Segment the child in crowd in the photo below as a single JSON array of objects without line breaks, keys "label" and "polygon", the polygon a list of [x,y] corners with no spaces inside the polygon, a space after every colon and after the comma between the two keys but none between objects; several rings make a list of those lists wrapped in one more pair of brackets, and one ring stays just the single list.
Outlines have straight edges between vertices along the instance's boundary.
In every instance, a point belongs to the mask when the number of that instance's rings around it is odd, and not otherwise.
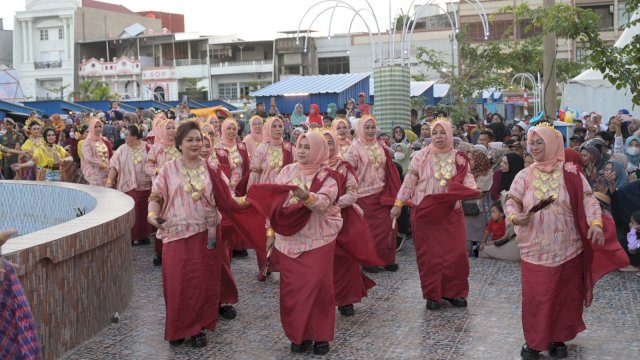
[{"label": "child in crowd", "polygon": [[640,211],[635,211],[631,216],[629,226],[630,230],[627,235],[628,247],[629,252],[633,254],[637,253],[640,247],[640,242],[638,239],[638,230],[640,230]]},{"label": "child in crowd", "polygon": [[491,209],[490,219],[488,223],[482,239],[481,244],[486,244],[489,239],[495,241],[501,239],[505,236],[506,232],[506,224],[504,211],[500,202],[495,202],[497,203],[492,204]]}]

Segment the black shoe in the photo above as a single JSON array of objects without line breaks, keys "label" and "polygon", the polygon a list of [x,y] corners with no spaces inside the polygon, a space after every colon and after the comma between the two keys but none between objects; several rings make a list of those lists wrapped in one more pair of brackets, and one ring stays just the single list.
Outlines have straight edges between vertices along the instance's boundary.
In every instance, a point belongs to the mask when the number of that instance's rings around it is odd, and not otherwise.
[{"label": "black shoe", "polygon": [[380,271],[379,267],[375,266],[364,266],[363,265],[362,270],[369,273],[378,273]]},{"label": "black shoe", "polygon": [[539,355],[540,351],[534,350],[529,348],[526,343],[522,346],[522,347],[520,355],[523,360],[534,360],[539,359]]},{"label": "black shoe", "polygon": [[315,342],[313,348],[313,354],[318,355],[325,355],[329,352],[330,348],[328,342]]},{"label": "black shoe", "polygon": [[311,341],[305,341],[301,344],[299,344],[291,343],[291,352],[296,353],[305,353],[308,349],[311,344]]},{"label": "black shoe", "polygon": [[355,315],[355,312],[353,304],[349,304],[344,306],[339,306],[338,309],[341,315],[344,316],[351,316]]},{"label": "black shoe", "polygon": [[399,269],[399,265],[397,264],[393,264],[389,265],[384,266],[384,269],[387,271],[394,272],[398,270]]},{"label": "black shoe", "polygon": [[204,333],[200,332],[200,333],[193,337],[192,347],[197,348],[203,347],[206,346],[207,343],[206,339],[206,335]]},{"label": "black shoe", "polygon": [[443,297],[443,299],[450,303],[454,307],[467,307],[467,300],[464,298],[449,298]]},{"label": "black shoe", "polygon": [[561,342],[552,342],[550,345],[548,350],[550,355],[551,356],[555,358],[567,358],[568,356],[568,350],[567,345]]},{"label": "black shoe", "polygon": [[232,257],[237,258],[243,258],[248,257],[248,251],[244,249],[242,250],[233,250],[232,253]]},{"label": "black shoe", "polygon": [[397,236],[397,242],[396,251],[402,250],[401,249],[406,238],[406,236],[399,236],[401,235]]},{"label": "black shoe", "polygon": [[169,342],[171,346],[179,346],[183,344],[185,340],[184,338],[180,338],[182,339],[173,340],[169,341]]},{"label": "black shoe", "polygon": [[428,299],[427,298],[426,307],[429,310],[439,310],[440,308],[440,304],[436,301]]},{"label": "black shoe", "polygon": [[145,238],[143,239],[138,241],[138,245],[146,245],[150,244],[150,240],[149,238]]},{"label": "black shoe", "polygon": [[221,317],[227,320],[232,320],[236,318],[237,314],[235,308],[231,305],[226,305],[224,306],[220,306],[219,309],[219,313]]},{"label": "black shoe", "polygon": [[153,265],[156,266],[161,266],[162,264],[162,259],[160,254],[156,253],[153,259]]}]

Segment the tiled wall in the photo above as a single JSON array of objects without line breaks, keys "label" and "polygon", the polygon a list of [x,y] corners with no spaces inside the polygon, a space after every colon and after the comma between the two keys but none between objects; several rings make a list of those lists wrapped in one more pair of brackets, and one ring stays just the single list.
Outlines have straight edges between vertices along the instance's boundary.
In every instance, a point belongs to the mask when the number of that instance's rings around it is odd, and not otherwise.
[{"label": "tiled wall", "polygon": [[[134,221],[133,200],[125,194],[110,189],[71,184],[41,185],[31,182],[0,181],[0,196],[4,196],[4,191],[13,188],[11,198],[24,196],[31,201],[11,200],[1,208],[0,219],[6,216],[8,210],[24,214],[33,214],[36,224],[54,223],[46,218],[50,216],[62,223],[41,231],[29,233],[9,240],[2,248],[3,257],[18,265],[16,269],[23,286],[36,321],[45,359],[55,359],[89,339],[109,324],[114,313],[123,311],[131,300],[133,289],[133,275],[130,231]],[[68,208],[77,204],[87,207],[87,214],[78,219]],[[54,195],[67,194],[66,200],[50,199],[46,195]],[[0,226],[16,225],[3,219]],[[28,231],[28,226],[20,231]],[[52,207],[58,210],[49,211]],[[11,206],[12,201],[16,209]]]},{"label": "tiled wall", "polygon": [[97,203],[94,197],[85,192],[61,187],[31,184],[14,184],[2,182],[0,186],[0,229],[17,228],[19,236],[50,227],[76,218],[76,209],[87,213],[95,209]]}]

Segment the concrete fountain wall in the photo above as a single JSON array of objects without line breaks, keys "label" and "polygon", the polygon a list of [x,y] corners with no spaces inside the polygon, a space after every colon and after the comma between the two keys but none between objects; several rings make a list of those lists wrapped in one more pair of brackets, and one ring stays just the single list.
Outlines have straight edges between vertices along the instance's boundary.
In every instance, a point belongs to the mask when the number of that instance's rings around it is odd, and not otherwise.
[{"label": "concrete fountain wall", "polygon": [[90,338],[109,324],[114,313],[124,311],[132,296],[133,282],[130,230],[134,222],[133,200],[125,194],[110,189],[65,183],[49,183],[22,181],[0,181],[0,228],[16,227],[19,232],[18,236],[9,240],[0,250],[0,255],[16,265],[19,277],[25,290],[38,326],[38,332],[46,359],[55,359]]}]

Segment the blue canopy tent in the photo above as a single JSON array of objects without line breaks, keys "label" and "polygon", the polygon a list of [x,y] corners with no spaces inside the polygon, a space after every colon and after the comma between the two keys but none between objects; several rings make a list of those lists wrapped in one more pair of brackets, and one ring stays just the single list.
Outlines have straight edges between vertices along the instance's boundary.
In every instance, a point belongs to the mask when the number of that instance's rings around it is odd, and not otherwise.
[{"label": "blue canopy tent", "polygon": [[[93,101],[75,101],[76,104],[91,108],[95,110],[107,112],[111,109],[111,101],[105,100],[95,100]],[[119,102],[120,110],[128,112],[136,112],[136,107],[129,105],[125,103]]]},{"label": "blue canopy tent", "polygon": [[257,102],[264,102],[267,111],[268,111],[271,97],[275,98],[276,104],[280,112],[288,114],[293,112],[294,108],[297,103],[301,103],[304,109],[305,113],[308,113],[310,104],[317,104],[320,108],[320,112],[327,112],[328,104],[334,103],[340,108],[344,106],[349,98],[357,98],[360,92],[369,92],[370,73],[357,73],[355,74],[346,74],[301,76],[291,77],[268,86],[264,88],[251,93],[250,95],[255,97]]},{"label": "blue canopy tent", "polygon": [[34,101],[24,102],[24,105],[35,108],[41,110],[45,114],[49,115],[56,114],[68,114],[71,112],[91,112],[95,109],[78,104],[62,100],[47,100],[45,101]]},{"label": "blue canopy tent", "polygon": [[23,118],[28,117],[31,112],[35,111],[38,115],[42,115],[43,113],[41,110],[29,107],[24,106],[20,104],[3,101],[0,100],[0,119],[3,119],[7,117],[15,116]]}]

